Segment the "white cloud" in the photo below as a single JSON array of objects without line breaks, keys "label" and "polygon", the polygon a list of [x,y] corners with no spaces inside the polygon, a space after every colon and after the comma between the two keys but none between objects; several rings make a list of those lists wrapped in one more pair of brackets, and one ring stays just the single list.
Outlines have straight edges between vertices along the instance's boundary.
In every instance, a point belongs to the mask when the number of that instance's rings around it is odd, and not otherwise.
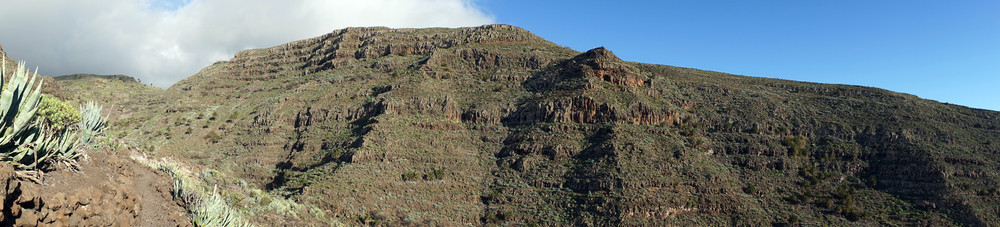
[{"label": "white cloud", "polygon": [[228,60],[237,51],[252,48],[262,48],[316,36],[341,28],[359,26],[415,27],[450,27],[471,26],[492,23],[493,19],[467,0],[368,0],[356,1],[334,0],[296,0],[284,1],[262,0],[191,0],[179,7],[175,3],[185,0],[49,0],[43,1],[13,0],[0,3],[0,43],[12,58],[27,61],[28,66],[39,66],[41,74],[54,76],[74,73],[123,74],[135,76],[144,82],[165,87],[194,74],[200,69],[218,60]]}]

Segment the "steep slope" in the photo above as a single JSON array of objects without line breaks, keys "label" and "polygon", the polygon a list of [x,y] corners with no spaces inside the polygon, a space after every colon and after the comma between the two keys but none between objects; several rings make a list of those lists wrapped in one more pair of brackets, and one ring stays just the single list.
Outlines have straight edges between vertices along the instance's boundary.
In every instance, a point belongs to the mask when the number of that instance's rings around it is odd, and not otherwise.
[{"label": "steep slope", "polygon": [[156,105],[163,104],[161,100],[163,94],[163,90],[149,85],[142,84],[132,77],[123,75],[104,75],[82,74],[74,74],[54,77],[54,82],[61,87],[62,92],[69,94],[73,94],[65,98],[66,101],[71,103],[75,106],[81,106],[88,101],[92,101],[103,104],[106,104],[111,118],[116,119],[130,116],[132,113],[136,112],[138,108],[150,105]]},{"label": "steep slope", "polygon": [[874,88],[807,83],[740,76],[683,68],[625,62],[603,47],[582,53],[548,42],[522,29],[506,25],[451,29],[351,28],[271,48],[239,52],[232,60],[218,62],[162,92],[155,103],[122,104],[138,111],[119,120],[118,134],[154,156],[170,157],[201,168],[202,175],[231,196],[234,207],[270,206],[265,202],[237,199],[258,187],[312,206],[296,215],[254,215],[257,223],[296,223],[329,220],[374,224],[551,224],[562,223],[606,225],[727,224],[821,224],[848,225],[960,223],[974,226],[998,222],[1000,113],[940,103]]}]

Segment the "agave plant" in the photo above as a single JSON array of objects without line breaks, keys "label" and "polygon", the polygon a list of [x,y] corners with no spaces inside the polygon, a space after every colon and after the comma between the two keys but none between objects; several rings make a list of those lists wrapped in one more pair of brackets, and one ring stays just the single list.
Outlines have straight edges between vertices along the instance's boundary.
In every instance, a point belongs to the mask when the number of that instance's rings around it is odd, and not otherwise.
[{"label": "agave plant", "polygon": [[79,132],[71,129],[64,129],[56,136],[50,137],[43,145],[41,148],[56,155],[57,158],[61,160],[73,160],[82,155],[83,153],[76,149],[79,143]]},{"label": "agave plant", "polygon": [[30,128],[28,135],[21,140],[21,144],[25,144],[28,146],[20,146],[16,148],[13,156],[11,156],[12,160],[16,161],[15,166],[24,169],[35,169],[40,165],[52,161],[60,160],[65,161],[70,161],[82,155],[77,149],[79,143],[78,136],[79,133],[74,130],[68,129],[64,129],[53,135],[49,135],[42,133],[41,126]]},{"label": "agave plant", "polygon": [[188,210],[192,216],[192,224],[195,226],[235,226],[239,227],[244,226],[254,226],[243,219],[243,213],[230,207],[222,196],[217,190],[215,186],[211,192],[205,190],[203,186],[183,172],[180,167],[176,164],[168,162],[144,162],[144,164],[149,165],[166,173],[174,180],[174,198],[186,202]]},{"label": "agave plant", "polygon": [[37,166],[37,163],[45,160],[50,156],[44,152],[40,153],[36,152],[36,146],[41,145],[46,143],[45,138],[42,133],[38,129],[38,127],[33,127],[24,132],[24,136],[17,139],[14,145],[21,145],[17,146],[9,147],[10,144],[6,144],[1,158],[5,161],[9,162],[19,169],[32,169]]},{"label": "agave plant", "polygon": [[34,166],[38,159],[34,149],[39,142],[43,141],[44,137],[35,125],[30,125],[41,99],[40,92],[42,83],[35,84],[37,74],[33,74],[24,69],[24,62],[20,63],[11,76],[5,73],[7,65],[4,60],[0,74],[0,81],[6,81],[0,92],[0,161],[5,161],[17,163],[22,163],[30,157],[36,159],[29,165]]},{"label": "agave plant", "polygon": [[90,144],[93,137],[101,135],[104,129],[107,125],[107,116],[102,116],[101,113],[103,108],[92,101],[88,101],[88,103],[80,109],[81,119],[78,125],[81,131],[80,137],[80,141],[85,144]]},{"label": "agave plant", "polygon": [[216,188],[213,188],[213,191],[204,198],[197,204],[196,204],[192,213],[193,225],[198,226],[252,226],[248,223],[244,222],[240,213],[230,208],[220,194],[217,193]]}]

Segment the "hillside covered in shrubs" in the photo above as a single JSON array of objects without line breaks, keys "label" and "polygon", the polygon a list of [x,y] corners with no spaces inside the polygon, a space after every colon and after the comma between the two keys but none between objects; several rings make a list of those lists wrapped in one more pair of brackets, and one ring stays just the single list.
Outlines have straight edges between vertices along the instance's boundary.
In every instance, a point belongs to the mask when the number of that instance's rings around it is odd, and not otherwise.
[{"label": "hillside covered in shrubs", "polygon": [[[266,225],[693,225],[957,225],[986,226],[1000,221],[1000,112],[950,105],[877,88],[801,82],[744,76],[679,67],[624,61],[602,46],[581,53],[548,41],[523,29],[505,24],[453,29],[350,28],[269,48],[241,51],[228,61],[220,61],[163,91],[120,76],[78,75],[54,79],[70,102],[93,100],[110,109],[106,138],[134,151],[139,161],[174,178],[173,199],[186,206],[196,224],[212,222]],[[74,116],[71,107],[54,101],[43,106],[55,111],[39,125],[88,120],[90,111]],[[24,126],[19,138],[36,131],[45,138],[86,134],[83,125],[65,128]],[[39,165],[9,154],[16,169],[30,169]],[[74,159],[55,151],[51,163]],[[54,145],[45,147],[64,148],[64,140],[52,139]],[[28,94],[44,103],[47,96]]]}]

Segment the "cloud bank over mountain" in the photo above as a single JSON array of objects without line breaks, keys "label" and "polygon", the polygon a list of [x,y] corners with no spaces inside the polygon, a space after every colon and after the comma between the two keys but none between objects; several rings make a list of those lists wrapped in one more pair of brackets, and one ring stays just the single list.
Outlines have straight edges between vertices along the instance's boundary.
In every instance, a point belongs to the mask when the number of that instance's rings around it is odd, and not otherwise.
[{"label": "cloud bank over mountain", "polygon": [[260,0],[99,0],[95,1],[54,0],[50,1],[7,1],[0,10],[0,42],[11,57],[26,61],[29,66],[39,66],[41,74],[54,76],[75,73],[116,74],[131,75],[160,87],[167,87],[215,61],[229,59],[235,52],[246,49],[267,47],[323,34],[339,28],[359,26],[420,27],[449,27],[472,26],[491,23],[495,20],[469,0],[377,0],[355,1],[307,0],[280,1]]}]

